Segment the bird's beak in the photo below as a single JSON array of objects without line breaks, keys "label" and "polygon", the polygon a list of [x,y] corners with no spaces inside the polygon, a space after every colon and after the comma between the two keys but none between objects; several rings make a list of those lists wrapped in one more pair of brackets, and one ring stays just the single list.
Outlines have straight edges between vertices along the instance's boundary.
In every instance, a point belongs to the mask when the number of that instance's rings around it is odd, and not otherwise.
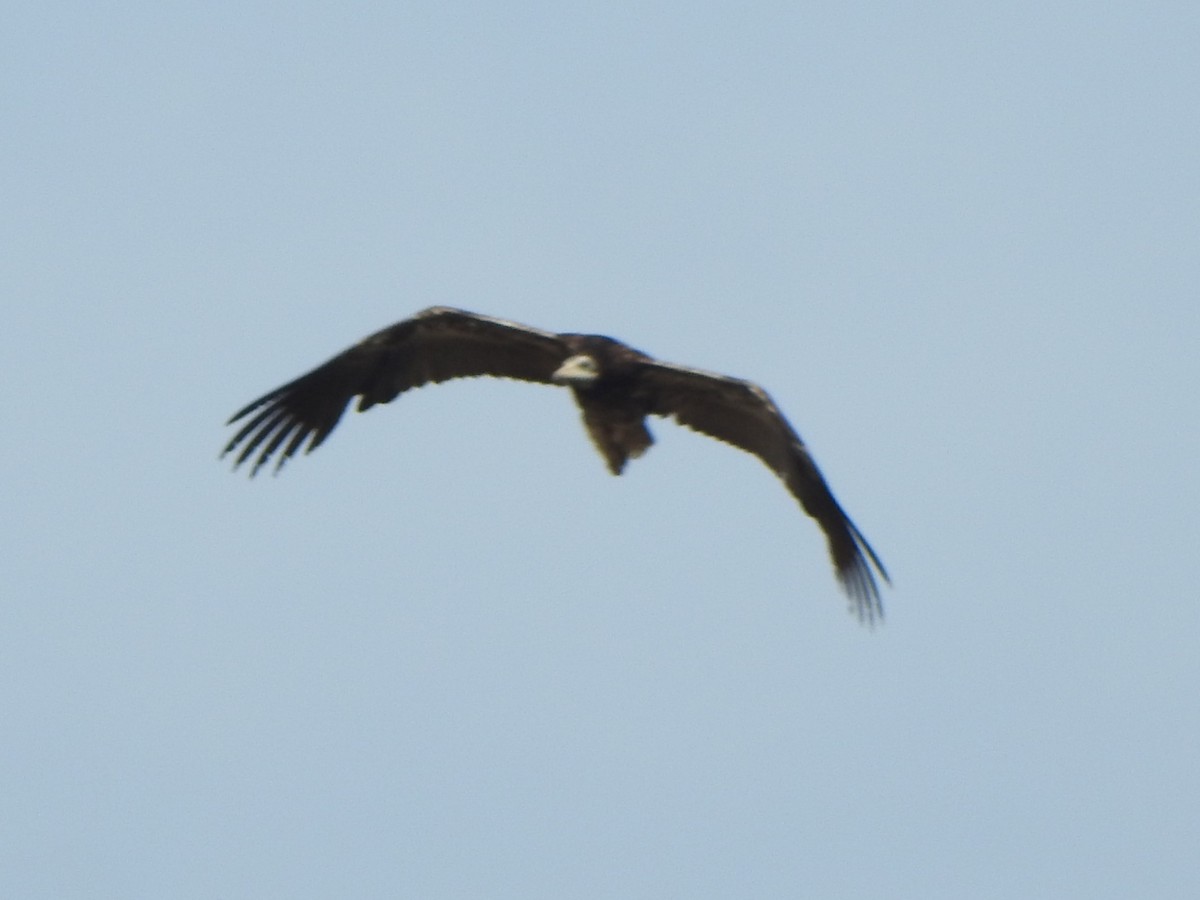
[{"label": "bird's beak", "polygon": [[551,376],[551,380],[558,384],[583,386],[590,384],[596,380],[598,373],[595,362],[592,358],[586,355],[580,354],[568,358]]}]

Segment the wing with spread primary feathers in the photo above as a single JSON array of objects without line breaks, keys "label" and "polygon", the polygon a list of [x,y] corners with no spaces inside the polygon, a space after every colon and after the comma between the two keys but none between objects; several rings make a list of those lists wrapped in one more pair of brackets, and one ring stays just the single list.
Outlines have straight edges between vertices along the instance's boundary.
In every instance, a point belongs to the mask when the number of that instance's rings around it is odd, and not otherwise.
[{"label": "wing with spread primary feathers", "polygon": [[228,424],[247,419],[226,446],[221,456],[236,451],[235,468],[255,455],[251,477],[275,456],[277,470],[303,446],[306,453],[320,445],[334,428],[352,398],[359,397],[358,411],[389,401],[410,388],[460,377],[490,376],[546,383],[568,353],[558,335],[515,323],[444,307],[433,307],[371,335],[310,372],[262,396],[233,415]]},{"label": "wing with spread primary feathers", "polygon": [[883,615],[875,573],[888,582],[888,576],[879,558],[838,503],[802,441],[764,390],[753,383],[685,367],[651,362],[644,367],[641,385],[653,414],[674,418],[681,424],[746,451],[760,458],[782,481],[824,532],[839,581],[854,603],[859,617],[871,622]]}]

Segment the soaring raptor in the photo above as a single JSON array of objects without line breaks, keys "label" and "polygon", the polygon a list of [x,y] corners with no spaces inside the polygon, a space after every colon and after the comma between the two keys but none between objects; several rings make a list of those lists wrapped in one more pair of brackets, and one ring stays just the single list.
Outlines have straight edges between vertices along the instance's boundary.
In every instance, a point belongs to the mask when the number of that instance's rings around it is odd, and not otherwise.
[{"label": "soaring raptor", "polygon": [[613,475],[619,475],[629,459],[642,455],[654,441],[645,424],[646,415],[674,417],[679,423],[757,456],[783,483],[824,532],[836,574],[860,618],[870,622],[883,615],[875,574],[889,582],[882,562],[838,503],[800,438],[764,390],[750,382],[659,361],[612,338],[596,335],[548,332],[500,319],[445,307],[433,307],[369,336],[308,373],[260,397],[234,414],[228,424],[244,421],[221,455],[237,451],[235,468],[253,457],[251,476],[274,458],[277,470],[302,447],[311,452],[327,438],[354,397],[359,411],[390,401],[409,389],[454,378],[488,376],[567,386],[572,390],[586,429]]}]

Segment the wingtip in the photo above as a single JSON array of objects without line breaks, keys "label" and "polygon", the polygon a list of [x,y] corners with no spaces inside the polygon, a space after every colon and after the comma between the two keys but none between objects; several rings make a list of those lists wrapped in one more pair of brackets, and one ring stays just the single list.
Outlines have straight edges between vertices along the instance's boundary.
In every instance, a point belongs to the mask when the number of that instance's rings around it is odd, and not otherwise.
[{"label": "wingtip", "polygon": [[878,623],[882,623],[884,619],[884,610],[877,583],[871,570],[866,566],[865,561],[860,559],[846,570],[838,572],[838,577],[844,592],[848,598],[851,612],[862,623],[872,628]]}]

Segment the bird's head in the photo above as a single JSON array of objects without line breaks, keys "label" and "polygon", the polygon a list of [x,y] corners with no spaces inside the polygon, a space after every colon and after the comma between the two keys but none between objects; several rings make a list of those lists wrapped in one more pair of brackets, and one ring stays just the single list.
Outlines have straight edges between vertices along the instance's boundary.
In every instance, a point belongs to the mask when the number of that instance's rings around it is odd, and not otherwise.
[{"label": "bird's head", "polygon": [[576,354],[566,359],[558,369],[551,375],[553,383],[576,387],[586,387],[594,383],[601,376],[600,367],[594,357],[586,354]]}]

